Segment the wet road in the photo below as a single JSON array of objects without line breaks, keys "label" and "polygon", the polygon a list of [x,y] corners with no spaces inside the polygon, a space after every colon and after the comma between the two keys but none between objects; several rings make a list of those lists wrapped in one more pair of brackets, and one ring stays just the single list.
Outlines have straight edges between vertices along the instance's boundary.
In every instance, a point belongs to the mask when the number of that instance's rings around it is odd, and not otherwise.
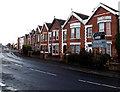
[{"label": "wet road", "polygon": [[2,81],[0,84],[0,85],[2,88],[2,90],[10,90],[14,91],[19,90],[57,90],[110,90],[120,90],[120,80],[118,79],[94,75],[70,70],[59,67],[59,65],[53,65],[50,63],[46,63],[46,61],[40,60],[39,61],[35,59],[31,58],[25,58],[19,57],[13,54],[14,53],[10,53],[4,52],[6,53],[0,53],[0,61],[2,64],[1,68],[2,70],[1,75],[2,73]]}]

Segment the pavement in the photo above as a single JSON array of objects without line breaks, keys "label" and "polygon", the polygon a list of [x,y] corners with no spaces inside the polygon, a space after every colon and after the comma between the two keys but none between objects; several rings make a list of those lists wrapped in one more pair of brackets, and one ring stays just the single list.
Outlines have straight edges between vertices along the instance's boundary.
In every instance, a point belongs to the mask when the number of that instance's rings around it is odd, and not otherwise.
[{"label": "pavement", "polygon": [[[94,74],[96,75],[109,77],[116,78],[120,78],[120,71],[116,71],[104,70],[99,70],[91,69],[80,67],[73,65],[71,65],[59,62],[58,61],[44,60],[44,62],[42,62],[47,64],[48,63],[54,66],[58,66],[62,68],[71,70],[76,71],[87,73]],[[36,58],[24,56],[20,55],[17,51],[14,51],[14,53],[16,56],[28,59],[32,60],[30,59],[33,59],[35,61],[41,62],[40,59],[41,58]]]}]

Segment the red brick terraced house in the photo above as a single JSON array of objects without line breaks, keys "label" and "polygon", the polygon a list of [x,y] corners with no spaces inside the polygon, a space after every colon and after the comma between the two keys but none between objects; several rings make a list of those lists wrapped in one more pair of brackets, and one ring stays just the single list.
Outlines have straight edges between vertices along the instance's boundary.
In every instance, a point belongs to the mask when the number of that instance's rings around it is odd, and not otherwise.
[{"label": "red brick terraced house", "polygon": [[41,45],[41,53],[48,53],[46,54],[50,53],[50,46],[52,45],[49,45],[49,39],[50,41],[49,36],[49,30],[51,26],[51,23],[44,23],[41,29],[41,42],[40,47]]},{"label": "red brick terraced house", "polygon": [[35,51],[40,51],[40,34],[42,26],[38,26],[36,29],[35,34]]},{"label": "red brick terraced house", "polygon": [[30,46],[31,45],[33,51],[35,51],[35,30],[33,29],[30,33],[31,42]]},{"label": "red brick terraced house", "polygon": [[102,3],[100,3],[94,10],[91,15],[88,19],[85,26],[85,48],[88,52],[91,51],[95,52],[96,53],[106,53],[112,56],[112,57],[116,57],[117,56],[117,52],[115,47],[116,41],[116,36],[118,29],[118,11]]},{"label": "red brick terraced house", "polygon": [[24,45],[27,45],[28,40],[28,36],[30,35],[26,34],[25,33],[24,40]]},{"label": "red brick terraced house", "polygon": [[31,38],[30,34],[28,34],[27,39],[27,45],[31,45]]},{"label": "red brick terraced house", "polygon": [[62,33],[62,51],[64,54],[67,50],[67,52],[75,53],[79,53],[81,48],[85,48],[84,41],[85,43],[85,35],[84,37],[85,31],[84,32],[85,28],[85,22],[86,20],[89,16],[79,13],[73,12],[73,10],[65,23],[64,22]]},{"label": "red brick terraced house", "polygon": [[54,18],[53,22],[52,22],[49,34],[49,40],[50,38],[49,43],[51,46],[50,47],[50,51],[52,54],[52,56],[60,56],[62,53],[62,26],[65,22],[65,20],[59,19]]}]

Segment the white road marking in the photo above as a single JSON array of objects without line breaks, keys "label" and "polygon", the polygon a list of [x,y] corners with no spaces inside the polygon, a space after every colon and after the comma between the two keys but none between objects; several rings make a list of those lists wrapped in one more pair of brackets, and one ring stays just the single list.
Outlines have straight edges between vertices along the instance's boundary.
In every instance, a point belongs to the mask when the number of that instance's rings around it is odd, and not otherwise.
[{"label": "white road marking", "polygon": [[17,66],[23,67],[23,66],[19,64],[14,64]]},{"label": "white road marking", "polygon": [[118,87],[110,85],[98,83],[90,81],[80,80],[80,79],[77,81],[82,82],[83,82],[96,85],[107,87],[116,89],[120,89],[120,87]]},{"label": "white road marking", "polygon": [[54,76],[58,76],[54,73],[52,73],[48,72],[35,69],[31,68],[31,70],[35,71],[46,74]]},{"label": "white road marking", "polygon": [[17,91],[17,89],[10,87],[6,87],[7,90],[13,91]]},{"label": "white road marking", "polygon": [[2,87],[6,86],[6,85],[0,82],[0,86]]}]

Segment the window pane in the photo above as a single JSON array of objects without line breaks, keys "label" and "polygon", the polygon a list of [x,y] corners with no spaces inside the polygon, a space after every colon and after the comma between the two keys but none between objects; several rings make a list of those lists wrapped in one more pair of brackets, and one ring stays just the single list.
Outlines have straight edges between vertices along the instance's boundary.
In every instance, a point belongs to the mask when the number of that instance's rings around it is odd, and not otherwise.
[{"label": "window pane", "polygon": [[111,35],[111,23],[109,22],[107,23],[106,24],[106,33],[107,35]]},{"label": "window pane", "polygon": [[57,46],[56,44],[56,54],[58,54],[59,48],[58,44]]},{"label": "window pane", "polygon": [[111,49],[110,44],[107,44],[106,50],[107,48],[107,54],[109,54],[110,56],[111,52]]},{"label": "window pane", "polygon": [[54,31],[56,32],[56,40],[58,40],[58,31]]},{"label": "window pane", "polygon": [[71,38],[74,38],[74,28],[72,28],[71,31]]},{"label": "window pane", "polygon": [[76,45],[76,53],[78,53],[79,55],[80,49],[80,45]]},{"label": "window pane", "polygon": [[100,23],[99,26],[99,32],[104,32],[104,23]]},{"label": "window pane", "polygon": [[80,28],[76,28],[76,38],[79,39],[80,37]]},{"label": "window pane", "polygon": [[88,38],[92,38],[92,28],[90,28],[92,27],[88,28]]},{"label": "window pane", "polygon": [[71,53],[74,53],[74,45],[71,45]]},{"label": "window pane", "polygon": [[67,32],[65,30],[63,33],[63,40],[66,40],[66,36]]},{"label": "window pane", "polygon": [[55,31],[53,31],[53,40],[55,40]]}]

